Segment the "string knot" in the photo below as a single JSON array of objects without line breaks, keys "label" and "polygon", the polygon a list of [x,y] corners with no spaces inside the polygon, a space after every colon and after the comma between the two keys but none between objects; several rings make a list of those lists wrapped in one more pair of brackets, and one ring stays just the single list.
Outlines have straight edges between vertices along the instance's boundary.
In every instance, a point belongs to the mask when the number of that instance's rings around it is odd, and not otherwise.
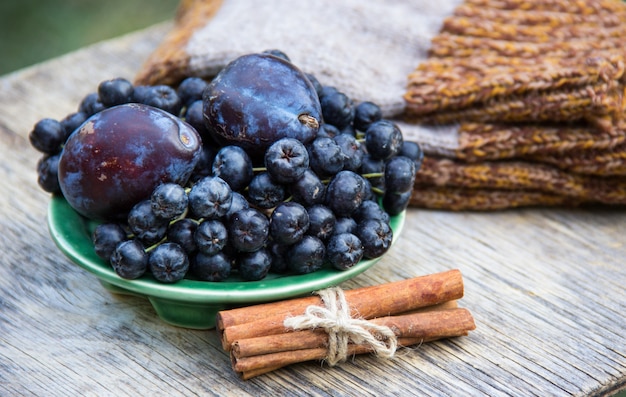
[{"label": "string knot", "polygon": [[328,344],[326,360],[332,367],[339,362],[345,361],[348,355],[350,343],[369,346],[374,353],[383,358],[392,358],[397,348],[397,338],[393,331],[388,327],[375,324],[363,319],[351,317],[349,305],[341,288],[335,287],[321,290],[316,292],[322,300],[324,307],[313,305],[307,307],[303,315],[291,317],[284,320],[284,327],[296,330],[315,329],[322,328],[328,335]]}]

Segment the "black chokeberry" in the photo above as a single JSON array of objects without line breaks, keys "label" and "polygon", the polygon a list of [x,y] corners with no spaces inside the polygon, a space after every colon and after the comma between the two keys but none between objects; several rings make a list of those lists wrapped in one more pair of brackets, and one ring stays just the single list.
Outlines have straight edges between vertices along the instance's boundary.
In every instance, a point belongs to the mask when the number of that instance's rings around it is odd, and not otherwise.
[{"label": "black chokeberry", "polygon": [[307,210],[309,219],[309,228],[307,234],[314,236],[324,241],[328,239],[333,234],[336,221],[336,217],[331,209],[324,205],[319,204],[308,208]]},{"label": "black chokeberry", "polygon": [[270,272],[279,274],[286,273],[288,270],[287,252],[290,247],[289,245],[279,244],[275,242],[270,241],[267,249],[271,256],[272,260],[270,270]]},{"label": "black chokeberry", "polygon": [[419,169],[423,161],[424,153],[420,146],[417,142],[404,140],[402,147],[399,153],[399,155],[408,157],[413,160],[416,164],[416,168]]},{"label": "black chokeberry", "polygon": [[124,78],[114,78],[114,79],[102,81],[99,85],[97,90],[100,102],[106,107],[110,107],[131,102],[133,97],[134,88],[131,82]]},{"label": "black chokeberry", "polygon": [[407,208],[410,203],[410,200],[412,195],[412,191],[410,190],[405,192],[400,193],[390,192],[385,193],[382,200],[382,204],[385,210],[390,216],[394,216],[399,214]]},{"label": "black chokeberry", "polygon": [[303,143],[296,139],[292,138],[282,138],[272,144],[265,152],[264,161],[267,171],[272,178],[279,183],[283,184],[287,184],[295,182],[301,178],[304,173],[309,167],[309,155],[306,148]]},{"label": "black chokeberry", "polygon": [[309,228],[309,216],[307,211],[301,204],[294,202],[285,202],[278,205],[272,212],[270,219],[270,235],[275,242],[288,245],[297,242],[302,238]]},{"label": "black chokeberry", "polygon": [[254,205],[264,209],[269,209],[274,207],[285,200],[286,196],[286,190],[285,186],[279,183],[275,182],[267,172],[263,172],[254,176],[248,186],[247,195],[249,201]]},{"label": "black chokeberry", "polygon": [[416,173],[416,165],[414,161],[407,157],[403,156],[395,156],[387,161],[385,167],[385,192],[402,193],[410,191],[413,189]]},{"label": "black chokeberry", "polygon": [[340,217],[336,219],[335,225],[333,230],[333,234],[350,233],[356,233],[357,226],[357,222],[351,217]]},{"label": "black chokeberry", "polygon": [[61,149],[61,145],[65,142],[66,134],[63,126],[59,121],[49,118],[44,118],[35,124],[29,135],[29,139],[32,146],[39,151],[46,154],[57,154]]},{"label": "black chokeberry", "polygon": [[169,220],[176,218],[184,214],[188,207],[188,197],[184,188],[178,184],[174,183],[165,183],[156,187],[151,196],[151,208],[155,215],[161,218]]},{"label": "black chokeberry", "polygon": [[64,129],[65,135],[65,140],[78,128],[88,119],[87,115],[79,111],[80,112],[75,112],[68,115],[60,121],[60,122]]},{"label": "black chokeberry", "polygon": [[237,192],[232,192],[232,198],[230,207],[224,217],[226,219],[230,219],[231,215],[238,211],[249,208],[250,206],[248,200],[241,193]]},{"label": "black chokeberry", "polygon": [[185,114],[185,121],[195,129],[199,133],[203,140],[203,144],[206,146],[212,142],[212,138],[208,130],[204,121],[203,110],[203,104],[202,100],[197,100],[188,105]]},{"label": "black chokeberry", "polygon": [[309,169],[307,169],[299,180],[290,185],[290,190],[293,200],[302,204],[307,207],[317,204],[320,204],[324,202],[326,187],[317,175],[317,174]]},{"label": "black chokeberry", "polygon": [[292,271],[298,274],[305,274],[313,272],[320,269],[323,266],[325,258],[326,250],[324,243],[318,238],[313,236],[305,235],[300,241],[290,246],[287,253],[288,268]]},{"label": "black chokeberry", "polygon": [[333,175],[342,170],[344,166],[345,156],[339,145],[332,138],[324,137],[318,137],[308,146],[309,158],[311,169],[321,177]]},{"label": "black chokeberry", "polygon": [[310,73],[305,73],[305,74],[307,78],[311,83],[315,89],[316,92],[318,96],[319,96],[322,89],[322,85],[319,81],[316,76]]},{"label": "black chokeberry", "polygon": [[189,206],[193,214],[201,218],[214,219],[218,219],[226,215],[230,207],[232,200],[232,191],[229,185],[221,178],[212,176],[208,176],[201,179],[194,184],[188,194]]},{"label": "black chokeberry", "polygon": [[101,103],[97,92],[93,92],[85,96],[80,103],[78,110],[84,114],[89,117],[107,108]]},{"label": "black chokeberry", "polygon": [[318,93],[318,95],[320,99],[320,101],[323,97],[332,95],[337,93],[340,91],[335,87],[333,86],[323,85]]},{"label": "black chokeberry", "polygon": [[352,136],[355,137],[357,136],[357,131],[351,123],[340,130],[340,134],[347,134]]},{"label": "black chokeberry", "polygon": [[190,218],[184,218],[175,221],[169,225],[166,235],[168,241],[176,243],[182,247],[188,255],[195,253],[198,250],[194,238],[198,223]]},{"label": "black chokeberry", "polygon": [[59,153],[54,155],[45,155],[37,162],[38,185],[46,192],[55,194],[61,192],[58,177],[58,165],[60,157]]},{"label": "black chokeberry", "polygon": [[371,124],[382,119],[382,112],[379,106],[369,101],[365,101],[358,104],[355,108],[354,123],[354,127],[358,130],[364,132],[368,129]]},{"label": "black chokeberry", "polygon": [[125,240],[117,245],[110,259],[110,263],[116,274],[125,279],[135,279],[144,275],[148,267],[148,255],[146,252],[144,247],[139,240],[134,239],[130,240]]},{"label": "black chokeberry", "polygon": [[364,257],[369,258],[377,258],[381,256],[390,248],[393,238],[393,232],[389,224],[381,220],[375,219],[368,219],[358,224],[356,235],[362,242],[364,250]]},{"label": "black chokeberry", "polygon": [[174,283],[183,279],[188,272],[190,264],[188,256],[182,247],[175,243],[170,242],[166,242],[157,246],[150,252],[148,260],[150,271],[154,278],[163,283]]},{"label": "black chokeberry", "polygon": [[400,150],[403,144],[403,139],[401,131],[396,124],[388,120],[383,119],[379,121],[372,123],[365,132],[365,145],[368,152],[372,157],[380,159],[386,160],[396,155]]},{"label": "black chokeberry", "polygon": [[176,90],[182,104],[187,107],[192,103],[197,101],[202,100],[202,95],[204,91],[208,84],[205,80],[199,77],[192,76],[184,79],[179,85]]},{"label": "black chokeberry", "polygon": [[252,252],[257,250],[264,246],[267,241],[269,234],[269,221],[267,217],[257,209],[252,208],[249,208],[238,211],[231,216],[227,226],[230,244],[238,251],[247,252]]},{"label": "black chokeberry", "polygon": [[321,105],[323,118],[326,123],[336,126],[340,130],[352,123],[355,112],[353,104],[349,97],[340,91],[328,94],[326,94],[320,98],[320,103]]},{"label": "black chokeberry", "polygon": [[322,137],[333,138],[341,133],[341,131],[336,127],[330,124],[325,123],[320,126],[320,128],[318,131],[317,137]]},{"label": "black chokeberry", "polygon": [[228,241],[228,233],[224,224],[218,220],[205,220],[198,225],[194,235],[194,239],[197,249],[201,252],[207,255],[214,255],[221,251],[226,245]]},{"label": "black chokeberry", "polygon": [[119,224],[113,223],[102,223],[97,226],[92,234],[92,240],[96,254],[102,259],[109,260],[118,244],[126,240],[127,240],[127,233]]},{"label": "black chokeberry", "polygon": [[150,200],[146,199],[134,205],[128,214],[127,221],[130,231],[145,244],[149,246],[158,242],[164,238],[167,232],[168,221],[157,216],[152,210],[152,206]]},{"label": "black chokeberry", "polygon": [[340,270],[345,270],[350,268],[357,264],[363,257],[364,253],[364,249],[360,239],[355,235],[351,233],[342,233],[333,235],[328,242],[326,252],[327,258],[333,267]]},{"label": "black chokeberry", "polygon": [[375,158],[369,154],[365,154],[363,157],[359,173],[365,177],[370,183],[372,187],[377,189],[381,191],[381,192],[385,190],[384,170],[385,170],[385,161],[379,158]]},{"label": "black chokeberry", "polygon": [[238,271],[241,278],[247,281],[257,281],[266,277],[271,267],[272,256],[267,250],[262,248],[253,252],[249,252],[241,253],[236,260],[238,264]]},{"label": "black chokeberry", "polygon": [[361,205],[352,213],[352,217],[358,224],[366,220],[373,219],[380,220],[387,223],[391,220],[390,219],[389,214],[381,208],[379,204],[375,201],[371,200],[366,200],[361,203]]},{"label": "black chokeberry", "polygon": [[200,150],[200,153],[198,161],[190,177],[190,181],[194,183],[203,178],[212,175],[212,167],[216,153],[213,147],[203,144]]},{"label": "black chokeberry", "polygon": [[332,178],[327,188],[325,203],[338,216],[351,216],[352,212],[358,208],[365,198],[366,192],[364,178],[355,172],[345,170],[338,173]]},{"label": "black chokeberry", "polygon": [[334,137],[335,141],[341,149],[344,156],[344,165],[343,169],[358,172],[362,164],[363,158],[365,153],[360,142],[356,138],[354,135],[347,133],[342,133]]},{"label": "black chokeberry", "polygon": [[229,145],[221,148],[216,154],[213,162],[212,169],[213,175],[221,178],[228,183],[233,191],[241,191],[249,184],[253,177],[253,166],[252,161],[246,151],[238,146]]},{"label": "black chokeberry", "polygon": [[218,282],[226,280],[230,276],[232,269],[231,259],[224,252],[220,252],[214,255],[209,255],[202,253],[198,253],[190,263],[190,267],[189,272],[199,280],[204,281]]},{"label": "black chokeberry", "polygon": [[140,103],[158,108],[177,116],[179,115],[182,107],[181,101],[175,89],[167,85],[158,85],[154,86],[149,86],[145,89],[143,88],[136,90],[134,100]]}]

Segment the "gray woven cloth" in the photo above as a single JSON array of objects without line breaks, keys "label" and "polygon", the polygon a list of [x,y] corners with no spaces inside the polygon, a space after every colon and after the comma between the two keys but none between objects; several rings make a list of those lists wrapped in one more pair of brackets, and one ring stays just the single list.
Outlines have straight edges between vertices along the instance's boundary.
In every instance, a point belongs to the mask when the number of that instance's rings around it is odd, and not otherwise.
[{"label": "gray woven cloth", "polygon": [[318,0],[314,1],[270,0],[255,2],[248,0],[225,0],[215,16],[202,27],[194,32],[185,49],[190,58],[190,74],[205,76],[213,75],[238,55],[270,49],[279,49],[285,52],[297,66],[306,72],[314,74],[322,84],[335,86],[357,102],[368,100],[378,103],[387,117],[401,113],[405,106],[403,98],[407,84],[407,76],[426,57],[430,42],[440,29],[444,18],[452,13],[461,0],[416,1],[344,0]]}]

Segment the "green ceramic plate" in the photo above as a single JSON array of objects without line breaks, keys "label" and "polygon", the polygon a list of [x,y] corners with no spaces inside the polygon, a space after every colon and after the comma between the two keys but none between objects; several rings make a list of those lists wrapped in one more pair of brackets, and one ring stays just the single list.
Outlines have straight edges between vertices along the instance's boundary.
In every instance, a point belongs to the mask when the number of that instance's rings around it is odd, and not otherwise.
[{"label": "green ceramic plate", "polygon": [[[97,276],[101,284],[108,290],[115,293],[143,296],[148,298],[162,321],[178,326],[197,329],[207,329],[215,327],[215,316],[218,311],[234,307],[289,298],[306,294],[316,290],[336,285],[363,272],[376,263],[378,259],[364,260],[348,270],[342,271],[336,270],[329,266],[312,273],[303,275],[271,275],[260,281],[242,281],[234,277],[222,282],[207,282],[186,279],[174,284],[161,284],[148,275],[136,280],[127,280],[119,277],[108,264],[95,254],[91,240],[91,233],[96,224],[77,214],[62,197],[53,197],[49,205],[48,224],[52,238],[63,253],[75,263]],[[399,235],[404,223],[405,212],[391,218],[391,226],[394,232],[394,242]]]}]

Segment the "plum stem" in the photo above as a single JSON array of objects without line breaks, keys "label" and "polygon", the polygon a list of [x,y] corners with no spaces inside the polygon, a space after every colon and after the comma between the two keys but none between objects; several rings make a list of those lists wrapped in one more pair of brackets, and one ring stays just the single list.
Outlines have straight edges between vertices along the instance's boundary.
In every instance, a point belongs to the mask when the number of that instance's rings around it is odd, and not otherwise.
[{"label": "plum stem", "polygon": [[301,114],[298,116],[298,120],[303,124],[310,128],[314,129],[318,129],[319,127],[319,121],[314,117],[308,114]]}]

